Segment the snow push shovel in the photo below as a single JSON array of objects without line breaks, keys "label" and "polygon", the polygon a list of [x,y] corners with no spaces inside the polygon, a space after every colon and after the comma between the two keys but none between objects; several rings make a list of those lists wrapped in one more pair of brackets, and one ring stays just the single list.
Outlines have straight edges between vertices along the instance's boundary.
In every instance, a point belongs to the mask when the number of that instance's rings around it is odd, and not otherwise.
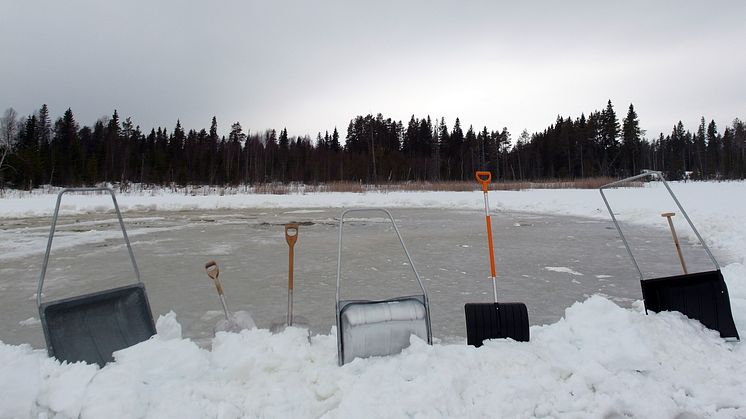
[{"label": "snow push shovel", "polygon": [[465,303],[465,316],[467,332],[467,344],[480,347],[485,339],[508,338],[524,342],[529,341],[529,322],[527,306],[523,303],[498,303],[492,232],[488,198],[488,186],[491,180],[491,173],[487,171],[478,171],[475,175],[477,181],[481,184],[484,195],[485,213],[491,277],[493,286],[494,303]]},{"label": "snow push shovel", "polygon": [[213,282],[219,296],[225,316],[225,320],[220,320],[214,330],[218,331],[239,332],[244,329],[251,329],[256,327],[252,317],[247,311],[238,311],[234,313],[229,311],[224,294],[224,289],[219,278],[220,271],[216,261],[210,260],[205,265],[206,274]]},{"label": "snow push shovel", "polygon": [[[362,208],[360,209],[347,209],[340,215],[336,292],[336,313],[338,356],[338,364],[342,366],[356,358],[391,355],[399,353],[410,344],[411,335],[415,335],[432,345],[429,299],[427,293],[403,240],[393,217],[388,210],[381,208]],[[391,224],[422,293],[379,300],[340,299],[340,291],[342,264],[343,234],[345,216],[352,212],[371,212],[374,211],[384,214]]]},{"label": "snow push shovel", "polygon": [[[102,367],[113,359],[113,352],[126,348],[148,339],[156,333],[155,325],[145,289],[126,231],[114,192],[109,188],[79,188],[63,189],[58,195],[37,290],[36,300],[49,355],[61,361],[95,363]],[[136,283],[106,290],[42,303],[43,288],[63,195],[70,192],[104,192],[110,194],[122,234],[136,278]]]},{"label": "snow push shovel", "polygon": [[[667,183],[662,173],[658,171],[645,171],[644,173],[604,185],[599,190],[618,233],[639,275],[646,312],[677,311],[691,318],[699,321],[705,326],[720,333],[721,338],[740,339],[733,319],[727,287],[718,263],[677,198]],[[656,178],[661,181],[668,192],[715,267],[712,271],[689,273],[671,276],[646,279],[626,239],[604,192],[607,189],[620,186],[643,178]],[[671,230],[676,243],[675,230]],[[665,212],[664,216],[670,220],[669,214]]]}]

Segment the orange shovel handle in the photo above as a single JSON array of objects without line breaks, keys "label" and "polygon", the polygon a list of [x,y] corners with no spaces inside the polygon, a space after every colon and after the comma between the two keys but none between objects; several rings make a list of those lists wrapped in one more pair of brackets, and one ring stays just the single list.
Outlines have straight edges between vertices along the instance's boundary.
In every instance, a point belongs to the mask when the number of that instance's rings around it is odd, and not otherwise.
[{"label": "orange shovel handle", "polygon": [[485,215],[489,249],[489,254],[491,274],[492,278],[495,278],[496,274],[493,245],[492,230],[487,197],[488,190],[488,186],[491,180],[491,172],[487,171],[476,171],[475,176],[476,180],[482,185],[482,189],[485,195]]},{"label": "orange shovel handle", "polygon": [[488,186],[491,180],[491,172],[487,171],[477,171],[475,175],[476,179],[482,186],[483,193],[488,191]]},{"label": "orange shovel handle", "polygon": [[489,254],[490,265],[491,273],[491,277],[494,279],[496,276],[496,271],[494,255],[493,242],[491,222],[491,218],[488,214],[486,217],[486,224],[488,240]]}]

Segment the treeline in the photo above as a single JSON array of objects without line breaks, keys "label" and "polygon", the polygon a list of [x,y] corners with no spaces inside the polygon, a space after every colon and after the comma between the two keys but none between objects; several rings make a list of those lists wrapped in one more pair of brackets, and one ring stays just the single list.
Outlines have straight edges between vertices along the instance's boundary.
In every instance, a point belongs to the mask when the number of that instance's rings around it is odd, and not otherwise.
[{"label": "treeline", "polygon": [[741,179],[746,177],[746,125],[737,119],[721,133],[713,120],[708,123],[703,118],[695,131],[686,130],[681,121],[674,125],[671,134],[647,140],[632,104],[620,122],[610,100],[604,109],[574,119],[561,117],[544,131],[532,134],[524,130],[515,141],[506,128],[498,130],[463,128],[458,117],[450,128],[444,118],[434,120],[412,116],[407,124],[377,115],[357,116],[350,121],[343,139],[336,128],[312,138],[305,136],[289,136],[287,129],[245,133],[240,123],[234,123],[227,137],[218,135],[217,120],[213,117],[209,130],[184,130],[178,120],[172,131],[159,127],[144,133],[129,117],[121,121],[117,112],[91,126],[79,126],[70,108],[52,124],[47,105],[28,117],[19,117],[12,108],[5,111],[0,121],[0,183],[1,187],[30,188],[44,184],[74,186],[108,182],[155,184],[210,184],[215,185],[290,182],[316,183],[345,180],[371,183],[409,181],[471,180],[475,170],[490,170],[496,180],[526,180],[604,176],[628,176],[646,168],[665,171],[671,180],[686,177],[701,179]]}]

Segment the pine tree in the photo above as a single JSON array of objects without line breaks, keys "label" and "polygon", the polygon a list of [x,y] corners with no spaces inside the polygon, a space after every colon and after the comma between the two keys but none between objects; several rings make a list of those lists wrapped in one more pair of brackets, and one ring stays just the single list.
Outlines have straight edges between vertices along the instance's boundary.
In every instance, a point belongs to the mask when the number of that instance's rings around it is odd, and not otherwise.
[{"label": "pine tree", "polygon": [[706,175],[709,178],[716,177],[716,178],[720,176],[722,168],[721,166],[722,162],[722,139],[718,133],[716,124],[714,120],[711,120],[707,127],[706,136],[706,142],[707,162],[706,166],[708,169]]},{"label": "pine tree", "polygon": [[640,128],[637,113],[635,112],[633,104],[630,104],[627,114],[623,121],[622,134],[622,142],[621,146],[623,155],[623,175],[627,176],[636,174],[642,169],[640,165],[641,147],[643,131]]},{"label": "pine tree", "polygon": [[620,131],[619,123],[611,101],[609,100],[606,108],[601,114],[601,136],[603,152],[602,169],[605,175],[609,175],[614,164],[619,155],[619,144],[618,139]]},{"label": "pine tree", "polygon": [[206,148],[207,148],[206,152],[209,157],[209,172],[208,183],[212,185],[216,184],[218,171],[218,147],[219,137],[217,133],[217,124],[216,117],[213,115]]},{"label": "pine tree", "polygon": [[339,140],[339,134],[337,129],[336,126],[335,127],[332,134],[331,141],[331,145],[330,147],[332,151],[336,152],[340,151],[341,147]]},{"label": "pine tree", "polygon": [[693,139],[694,163],[695,163],[694,170],[695,177],[701,179],[705,178],[707,170],[706,165],[707,160],[706,155],[706,125],[705,118],[701,117],[700,125],[698,127],[697,133],[695,134]]},{"label": "pine tree", "polygon": [[15,157],[10,165],[15,169],[14,183],[19,186],[30,189],[40,183],[42,166],[39,151],[36,115],[31,114],[23,125],[23,129],[19,132],[18,141],[16,147]]},{"label": "pine tree", "polygon": [[52,172],[56,174],[56,178],[53,178],[53,183],[61,186],[70,185],[76,186],[80,184],[83,165],[83,156],[78,131],[79,127],[70,108],[69,107],[62,117],[56,121],[54,128],[54,135],[51,146],[53,156],[55,156]]},{"label": "pine tree", "polygon": [[449,170],[449,180],[456,180],[454,179],[464,180],[464,167],[463,150],[464,137],[459,118],[457,117],[452,131],[448,138],[448,144],[447,149],[448,159],[450,163]]}]

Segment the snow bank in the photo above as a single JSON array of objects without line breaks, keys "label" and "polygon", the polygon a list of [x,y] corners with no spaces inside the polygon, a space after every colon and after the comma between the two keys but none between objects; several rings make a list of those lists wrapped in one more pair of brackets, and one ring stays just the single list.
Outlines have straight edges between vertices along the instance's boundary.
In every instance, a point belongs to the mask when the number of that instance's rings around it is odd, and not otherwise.
[{"label": "snow bank", "polygon": [[[746,417],[746,346],[724,341],[715,333],[675,312],[645,315],[639,302],[635,309],[623,309],[601,296],[594,296],[567,309],[564,318],[555,324],[531,327],[532,342],[490,341],[480,348],[448,344],[427,345],[414,337],[411,346],[398,356],[353,361],[341,368],[336,365],[336,332],[309,338],[305,329],[289,328],[276,335],[260,328],[233,333],[218,332],[208,350],[183,337],[173,312],[158,319],[158,336],[115,354],[116,361],[101,369],[87,364],[61,364],[27,345],[13,346],[0,343],[0,418],[11,417],[220,417],[493,417],[716,417],[723,418]],[[675,191],[704,236],[717,248],[731,252],[738,262],[724,267],[736,323],[742,336],[746,336],[746,224],[740,221],[746,210],[746,182],[673,184]],[[124,210],[157,209],[280,207],[297,208],[362,206],[458,208],[479,209],[483,203],[479,193],[390,193],[207,197],[159,196],[119,196]],[[492,192],[492,208],[608,218],[599,195],[595,190]],[[661,226],[660,212],[676,209],[660,187],[613,190],[608,196],[624,221]],[[51,214],[53,196],[0,200],[0,217]],[[105,197],[76,197],[64,210],[71,213],[95,210],[108,204]]]},{"label": "snow bank", "polygon": [[626,311],[603,297],[594,296],[567,309],[564,319],[552,325],[531,328],[532,342],[490,341],[479,349],[462,345],[427,345],[416,337],[402,355],[353,361],[341,368],[336,365],[336,341],[334,334],[309,337],[305,329],[289,328],[277,335],[261,328],[234,333],[218,332],[210,350],[202,349],[194,342],[179,338],[175,318],[159,319],[159,329],[166,330],[154,338],[115,354],[116,361],[101,369],[87,364],[61,364],[26,346],[0,346],[0,417],[35,417],[42,412],[50,417],[222,417],[464,417],[651,417],[672,418],[684,413],[701,416],[746,417],[746,351],[742,345],[724,342],[712,331],[675,313],[644,315],[641,308]]}]

